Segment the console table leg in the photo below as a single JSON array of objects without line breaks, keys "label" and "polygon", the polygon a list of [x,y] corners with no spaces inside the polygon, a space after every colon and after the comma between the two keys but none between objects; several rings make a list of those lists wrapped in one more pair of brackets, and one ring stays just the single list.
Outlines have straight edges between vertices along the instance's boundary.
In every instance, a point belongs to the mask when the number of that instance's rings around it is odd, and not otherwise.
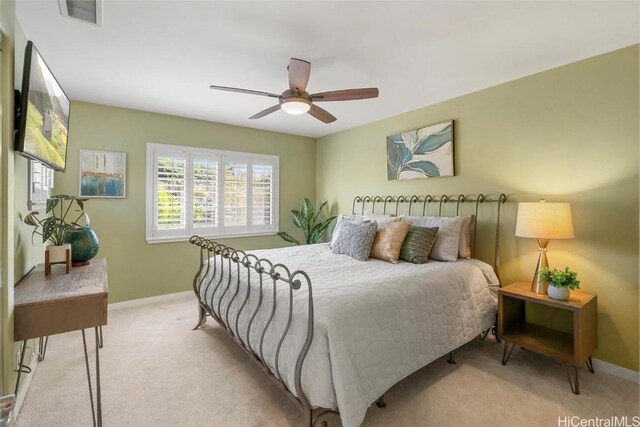
[{"label": "console table leg", "polygon": [[18,368],[15,390],[14,394],[17,396],[18,394],[19,385],[21,377],[22,369],[23,367],[24,357],[26,350],[27,340],[24,340],[22,344],[20,362]]},{"label": "console table leg", "polygon": [[99,331],[99,347],[102,348],[103,348],[103,337],[102,326],[100,326],[98,327]]},{"label": "console table leg", "polygon": [[[92,388],[90,372],[89,365],[87,349],[85,332],[83,328],[82,334],[84,353],[86,370],[88,383],[89,387],[89,392],[91,405],[92,417],[93,427],[97,427],[96,422],[95,410],[93,396],[93,388]],[[97,357],[97,352],[96,355]]]},{"label": "console table leg", "polygon": [[40,362],[44,360],[45,358],[47,348],[48,340],[48,336],[44,337],[40,337],[39,341],[38,360]]},{"label": "console table leg", "polygon": [[101,395],[100,371],[99,356],[99,350],[102,346],[102,331],[101,327],[96,327],[95,330],[96,354],[96,387],[97,417],[97,423],[98,427],[102,427]]}]

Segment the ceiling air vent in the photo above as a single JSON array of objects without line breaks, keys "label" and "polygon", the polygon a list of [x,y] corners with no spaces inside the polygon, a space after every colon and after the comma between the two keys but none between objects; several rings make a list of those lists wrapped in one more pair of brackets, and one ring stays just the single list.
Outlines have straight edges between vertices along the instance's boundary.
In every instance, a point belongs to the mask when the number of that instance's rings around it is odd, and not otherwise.
[{"label": "ceiling air vent", "polygon": [[58,0],[61,12],[63,16],[72,18],[101,27],[102,25],[102,0]]}]

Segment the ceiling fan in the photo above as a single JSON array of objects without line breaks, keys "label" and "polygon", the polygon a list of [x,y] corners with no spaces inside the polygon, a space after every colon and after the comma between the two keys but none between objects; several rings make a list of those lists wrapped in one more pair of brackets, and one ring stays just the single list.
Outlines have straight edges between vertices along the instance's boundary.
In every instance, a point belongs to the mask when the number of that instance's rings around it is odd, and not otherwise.
[{"label": "ceiling fan", "polygon": [[291,58],[288,66],[289,88],[280,94],[224,86],[210,85],[211,89],[265,96],[279,99],[279,104],[268,108],[250,117],[249,119],[258,119],[281,109],[290,115],[300,115],[307,113],[325,123],[333,123],[337,118],[325,110],[314,104],[317,102],[340,101],[367,99],[378,97],[379,92],[377,88],[364,88],[340,90],[309,94],[306,90],[310,75],[311,64],[307,61],[295,58]]}]

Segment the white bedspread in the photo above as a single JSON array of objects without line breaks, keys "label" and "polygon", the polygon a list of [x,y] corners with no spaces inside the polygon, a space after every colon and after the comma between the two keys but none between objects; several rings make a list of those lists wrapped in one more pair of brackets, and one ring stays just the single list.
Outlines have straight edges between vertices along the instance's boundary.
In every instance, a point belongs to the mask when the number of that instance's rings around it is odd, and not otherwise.
[{"label": "white bedspread", "polygon": [[[292,271],[300,269],[308,273],[312,281],[315,319],[314,340],[303,365],[302,378],[303,388],[312,406],[339,409],[343,425],[348,427],[361,425],[370,404],[400,380],[436,359],[474,338],[493,324],[497,298],[492,290],[499,282],[490,266],[477,260],[463,260],[452,263],[435,262],[419,265],[403,262],[396,265],[372,259],[365,262],[357,261],[347,256],[333,254],[327,244],[312,245],[250,252],[275,263],[283,263]],[[279,356],[280,371],[289,388],[295,392],[294,379],[295,362],[306,333],[308,295],[305,286],[294,294],[294,319]],[[288,288],[281,282],[277,297],[278,312],[265,337],[264,354],[268,363],[274,368],[276,347],[286,324],[289,300]],[[266,275],[262,306],[252,326],[250,340],[253,349],[258,349],[261,332],[271,312],[271,281]],[[258,304],[258,288],[257,273],[252,273],[250,298],[239,319],[240,336],[245,340],[248,322]],[[231,325],[235,331],[236,314],[246,294],[242,290],[228,311]],[[227,316],[226,307],[235,290],[235,264],[234,279],[222,302],[222,316]],[[212,285],[201,289],[201,296],[210,304],[217,277]],[[216,310],[222,292],[218,290],[213,301]],[[243,267],[240,279],[246,282],[246,271]]]}]

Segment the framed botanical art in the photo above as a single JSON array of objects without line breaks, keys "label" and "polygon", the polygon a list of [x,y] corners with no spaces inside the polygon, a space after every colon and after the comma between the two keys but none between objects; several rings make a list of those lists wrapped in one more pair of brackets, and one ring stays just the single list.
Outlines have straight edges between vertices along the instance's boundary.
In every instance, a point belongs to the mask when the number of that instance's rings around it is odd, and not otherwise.
[{"label": "framed botanical art", "polygon": [[409,131],[398,132],[387,137],[387,172],[388,180],[402,180],[420,178],[428,178],[446,176],[454,176],[453,137],[453,122],[452,120]]},{"label": "framed botanical art", "polygon": [[93,198],[124,198],[126,189],[126,153],[80,149],[80,197]]}]

